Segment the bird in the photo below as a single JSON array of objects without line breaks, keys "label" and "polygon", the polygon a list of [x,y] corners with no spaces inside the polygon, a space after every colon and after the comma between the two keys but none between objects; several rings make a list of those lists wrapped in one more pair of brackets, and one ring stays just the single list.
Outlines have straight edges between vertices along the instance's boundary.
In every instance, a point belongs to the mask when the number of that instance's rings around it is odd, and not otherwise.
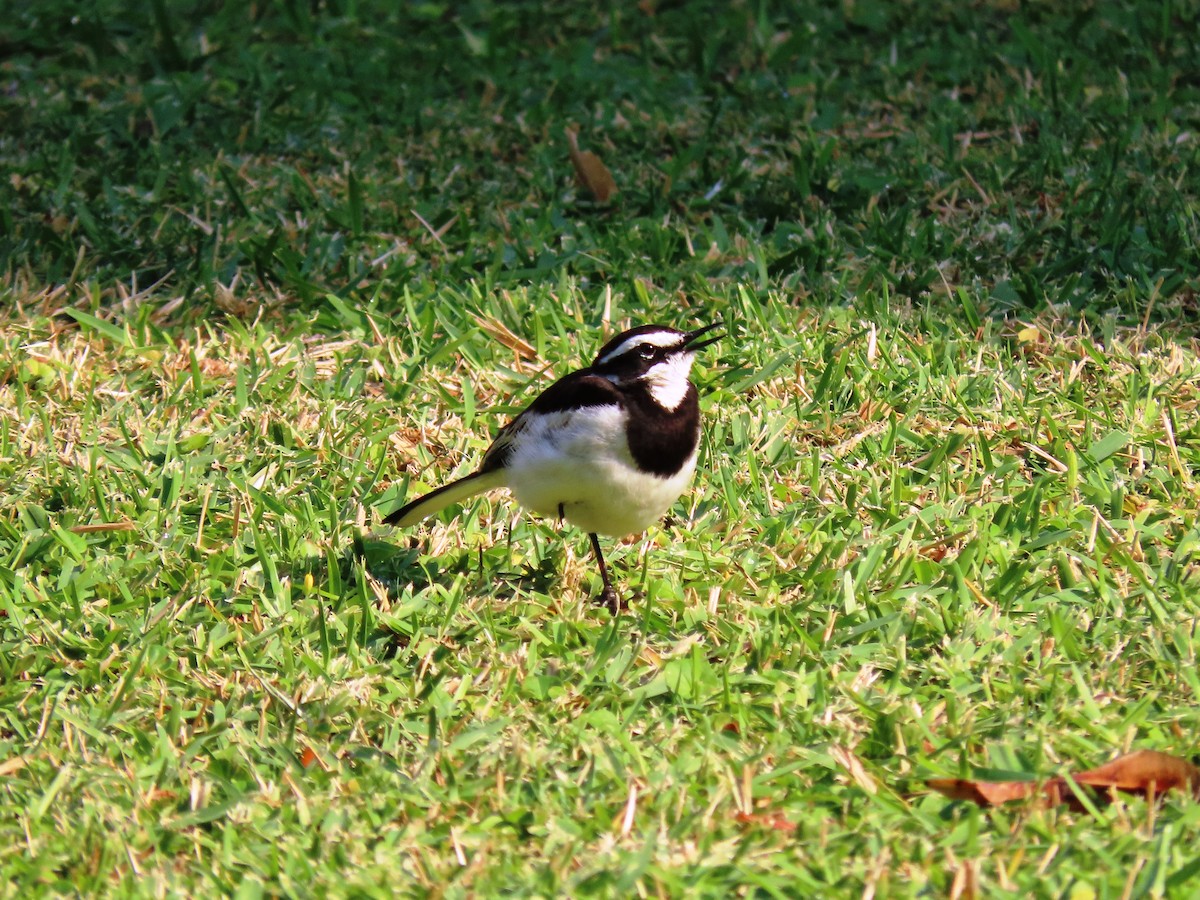
[{"label": "bird", "polygon": [[663,515],[691,484],[696,466],[701,429],[698,393],[689,376],[697,352],[721,339],[722,335],[704,337],[723,325],[719,322],[689,331],[658,324],[641,325],[619,333],[602,346],[591,363],[556,380],[498,432],[476,471],[408,502],[385,517],[383,523],[405,528],[477,494],[506,487],[519,505],[539,515],[567,521],[588,533],[603,587],[595,599],[616,615],[627,607],[615,589],[600,546],[599,535],[619,537],[642,532]]}]

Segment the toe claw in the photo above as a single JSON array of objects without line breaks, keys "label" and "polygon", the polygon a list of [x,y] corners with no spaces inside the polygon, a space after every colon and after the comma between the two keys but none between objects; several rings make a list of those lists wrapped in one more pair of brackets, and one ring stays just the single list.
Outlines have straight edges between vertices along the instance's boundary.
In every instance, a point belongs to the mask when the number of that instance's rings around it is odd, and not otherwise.
[{"label": "toe claw", "polygon": [[606,586],[595,599],[596,604],[605,605],[614,616],[618,615],[621,611],[627,608],[627,604],[622,599],[615,589]]}]

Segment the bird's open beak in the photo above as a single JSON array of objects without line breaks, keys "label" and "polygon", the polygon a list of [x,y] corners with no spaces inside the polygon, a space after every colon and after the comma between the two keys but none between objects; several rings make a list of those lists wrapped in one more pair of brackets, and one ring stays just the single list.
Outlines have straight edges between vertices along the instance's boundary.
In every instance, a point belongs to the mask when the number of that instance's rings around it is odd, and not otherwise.
[{"label": "bird's open beak", "polygon": [[718,322],[707,326],[687,333],[683,346],[690,351],[696,351],[712,344],[719,340],[724,335],[718,335],[703,341],[698,341],[699,338],[717,328],[722,327],[723,323]]}]

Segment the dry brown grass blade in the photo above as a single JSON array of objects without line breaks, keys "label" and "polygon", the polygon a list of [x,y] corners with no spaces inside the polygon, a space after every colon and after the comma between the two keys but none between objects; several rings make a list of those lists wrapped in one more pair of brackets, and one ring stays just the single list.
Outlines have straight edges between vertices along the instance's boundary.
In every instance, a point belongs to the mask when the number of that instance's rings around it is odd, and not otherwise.
[{"label": "dry brown grass blade", "polygon": [[499,343],[513,351],[521,360],[532,361],[537,359],[537,353],[535,348],[523,339],[514,333],[506,326],[496,319],[475,314],[473,317],[477,325],[491,337]]},{"label": "dry brown grass blade", "polygon": [[841,745],[835,745],[830,748],[830,754],[837,763],[842,766],[853,781],[863,790],[872,795],[878,792],[878,785],[875,778],[866,770],[861,761],[849,748]]},{"label": "dry brown grass blade", "polygon": [[0,762],[0,777],[5,777],[18,771],[27,765],[27,759],[22,756],[14,756]]},{"label": "dry brown grass blade", "polygon": [[565,131],[569,144],[569,152],[571,161],[575,169],[577,182],[588,190],[599,203],[607,203],[617,191],[617,186],[609,170],[595,153],[579,150],[577,133],[568,127]]},{"label": "dry brown grass blade", "polygon": [[68,529],[71,533],[80,534],[85,534],[107,532],[122,532],[135,530],[137,526],[133,521],[121,521],[119,522],[105,523],[83,524],[72,526]]}]

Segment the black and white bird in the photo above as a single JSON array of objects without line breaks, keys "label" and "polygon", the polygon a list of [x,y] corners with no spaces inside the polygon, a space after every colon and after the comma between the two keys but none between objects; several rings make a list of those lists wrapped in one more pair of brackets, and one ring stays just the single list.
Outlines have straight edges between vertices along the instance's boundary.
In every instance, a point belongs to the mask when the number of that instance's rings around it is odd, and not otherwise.
[{"label": "black and white bird", "polygon": [[700,433],[700,413],[697,392],[689,377],[696,352],[720,338],[701,339],[720,323],[686,332],[662,325],[645,325],[625,331],[607,342],[590,365],[567,375],[552,384],[499,432],[475,473],[445,485],[395,510],[383,522],[404,528],[478,493],[507,487],[520,505],[542,516],[557,516],[587,531],[598,563],[603,587],[598,599],[615,614],[624,606],[611,581],[597,538],[601,534],[618,537],[641,532],[663,515],[689,485],[695,472]]}]

